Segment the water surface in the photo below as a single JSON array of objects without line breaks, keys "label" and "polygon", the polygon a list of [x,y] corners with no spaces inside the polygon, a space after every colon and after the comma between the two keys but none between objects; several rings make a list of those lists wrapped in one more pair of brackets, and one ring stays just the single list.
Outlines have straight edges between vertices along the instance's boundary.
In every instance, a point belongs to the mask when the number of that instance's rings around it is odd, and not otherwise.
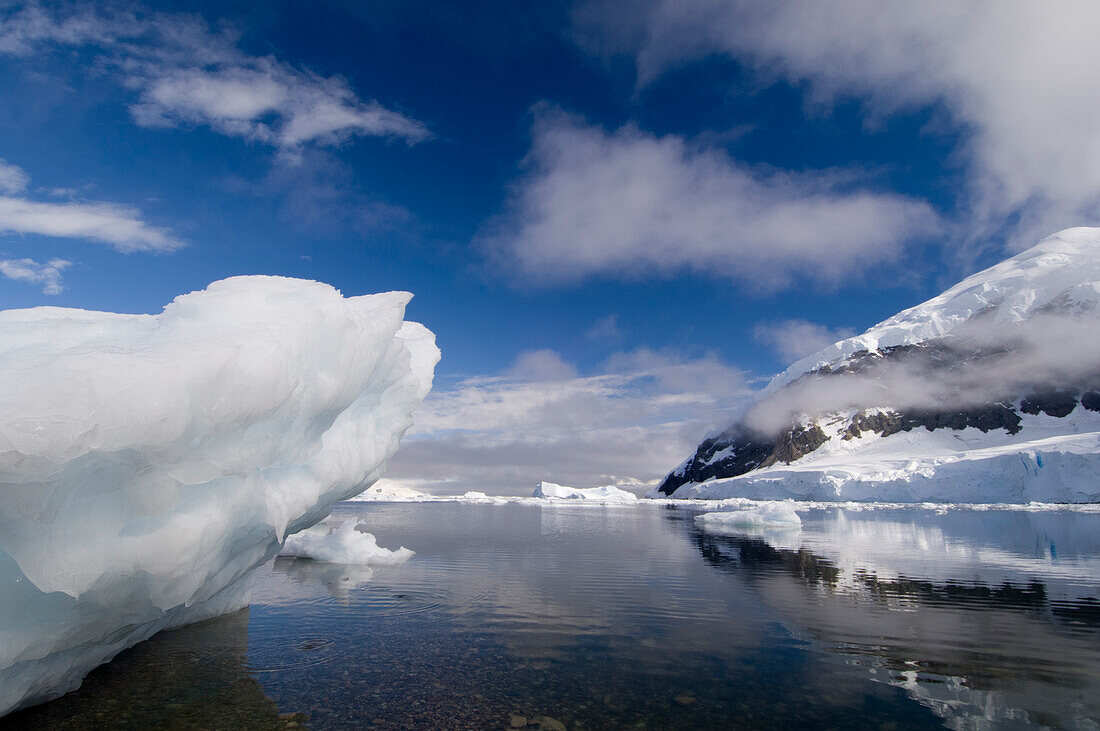
[{"label": "water surface", "polygon": [[418,555],[402,566],[375,570],[281,558],[259,570],[252,608],[235,615],[161,634],[91,674],[80,691],[1,721],[12,728],[164,727],[250,728],[505,728],[516,716],[547,728],[817,727],[869,728],[1100,727],[1100,517],[1098,513],[898,509],[860,510],[832,508],[803,512],[802,531],[705,532],[695,522],[693,509],[656,506],[507,505],[350,503],[337,506],[334,519],[364,518],[381,545],[411,547]]}]

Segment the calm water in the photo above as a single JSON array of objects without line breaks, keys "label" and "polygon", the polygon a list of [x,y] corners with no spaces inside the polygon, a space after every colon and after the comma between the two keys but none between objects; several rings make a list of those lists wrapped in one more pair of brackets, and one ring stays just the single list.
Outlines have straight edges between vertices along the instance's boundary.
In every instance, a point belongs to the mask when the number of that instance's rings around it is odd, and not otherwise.
[{"label": "calm water", "polygon": [[10,728],[164,727],[169,728],[283,728],[300,724],[316,728],[506,728],[515,715],[549,728],[864,727],[881,728],[1100,727],[1100,513],[820,509],[805,513],[802,532],[704,533],[687,508],[368,503],[337,506],[336,519],[364,516],[381,545],[411,547],[418,555],[402,566],[373,570],[282,559],[260,569],[252,607],[235,615],[162,634],[93,673],[79,692],[0,721]]}]

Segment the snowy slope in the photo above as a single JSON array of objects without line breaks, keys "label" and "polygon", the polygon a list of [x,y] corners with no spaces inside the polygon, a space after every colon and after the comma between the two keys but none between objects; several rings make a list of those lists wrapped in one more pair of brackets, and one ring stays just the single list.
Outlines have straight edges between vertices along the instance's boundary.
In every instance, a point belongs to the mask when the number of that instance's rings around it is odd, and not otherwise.
[{"label": "snowy slope", "polygon": [[797,377],[849,357],[860,351],[876,352],[888,347],[918,343],[948,335],[979,313],[983,316],[982,326],[992,331],[1001,330],[1047,308],[1063,311],[1095,311],[1100,300],[1100,228],[1077,227],[1062,231],[1045,239],[1034,247],[963,280],[935,298],[901,312],[858,335],[835,343],[797,362],[771,380],[765,392],[772,392],[790,383]]},{"label": "snowy slope", "polygon": [[[1074,228],[1049,237],[1031,249],[968,278],[938,296],[798,362],[772,380],[747,415],[776,403],[806,409],[800,413],[782,411],[785,426],[775,432],[763,431],[746,417],[722,434],[707,440],[650,495],[704,498],[749,497],[759,499],[1014,502],[1100,502],[1100,337],[1100,228]],[[837,408],[812,410],[807,404],[829,403],[825,396],[839,400]],[[954,394],[931,403],[926,400],[940,394]],[[954,389],[939,387],[955,378]]]},{"label": "snowy slope", "polygon": [[247,603],[249,572],[276,554],[287,536],[308,528],[326,516],[334,502],[350,497],[377,480],[430,387],[439,352],[428,329],[402,320],[410,295],[401,292],[346,298],[327,284],[275,277],[236,277],[175,299],[160,315],[124,315],[55,308],[0,312],[0,637],[0,712],[54,697],[77,686],[89,670],[159,630],[235,610]]}]

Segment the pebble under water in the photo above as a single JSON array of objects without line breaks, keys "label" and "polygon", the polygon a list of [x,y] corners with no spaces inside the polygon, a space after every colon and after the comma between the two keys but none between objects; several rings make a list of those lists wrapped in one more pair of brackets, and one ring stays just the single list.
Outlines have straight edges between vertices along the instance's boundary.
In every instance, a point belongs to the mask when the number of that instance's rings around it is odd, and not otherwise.
[{"label": "pebble under water", "polygon": [[334,519],[363,518],[382,546],[404,545],[418,552],[407,564],[373,569],[280,558],[258,570],[252,606],[235,614],[160,634],[93,672],[76,693],[0,719],[0,728],[317,728],[450,729],[753,728],[1098,727],[1100,701],[1100,512],[833,508],[804,511],[802,530],[704,529],[691,507],[429,503],[347,503],[336,506]]}]

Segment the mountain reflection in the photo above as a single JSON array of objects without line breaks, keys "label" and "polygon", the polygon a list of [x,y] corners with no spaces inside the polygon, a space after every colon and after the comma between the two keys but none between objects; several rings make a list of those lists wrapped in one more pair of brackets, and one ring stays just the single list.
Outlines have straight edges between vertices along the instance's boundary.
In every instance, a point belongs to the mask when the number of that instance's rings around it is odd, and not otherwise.
[{"label": "mountain reflection", "polygon": [[901,687],[956,728],[982,728],[989,724],[1024,723],[1070,728],[1087,726],[1100,715],[1100,604],[1095,596],[1100,585],[1095,548],[1098,515],[954,512],[950,516],[919,510],[846,514],[837,510],[804,512],[804,531],[796,541],[770,542],[767,536],[714,533],[692,523],[686,533],[709,567],[742,579],[795,631],[803,631],[821,647],[841,660],[866,665],[873,679]]}]

